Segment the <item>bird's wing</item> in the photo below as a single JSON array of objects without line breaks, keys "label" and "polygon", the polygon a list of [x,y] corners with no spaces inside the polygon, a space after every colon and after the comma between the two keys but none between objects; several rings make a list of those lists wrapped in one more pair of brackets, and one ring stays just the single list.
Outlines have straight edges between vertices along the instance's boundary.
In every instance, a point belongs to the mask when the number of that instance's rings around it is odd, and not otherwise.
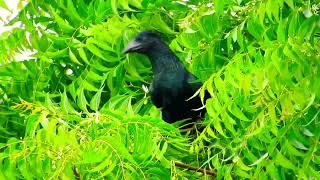
[{"label": "bird's wing", "polygon": [[161,93],[159,92],[159,88],[155,88],[154,85],[154,84],[153,82],[150,86],[151,99],[154,105],[158,108],[162,107],[162,102]]}]

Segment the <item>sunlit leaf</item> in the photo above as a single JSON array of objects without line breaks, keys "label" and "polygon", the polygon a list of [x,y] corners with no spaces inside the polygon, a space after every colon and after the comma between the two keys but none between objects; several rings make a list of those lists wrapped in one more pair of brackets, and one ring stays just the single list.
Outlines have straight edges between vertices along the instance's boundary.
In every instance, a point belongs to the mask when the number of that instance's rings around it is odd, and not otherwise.
[{"label": "sunlit leaf", "polygon": [[51,9],[51,13],[52,15],[55,19],[60,28],[67,33],[72,33],[75,29],[62,18],[57,14],[53,8],[49,8]]},{"label": "sunlit leaf", "polygon": [[289,160],[279,152],[277,152],[276,161],[277,164],[286,168],[291,169],[295,169],[296,167],[292,164],[293,163]]},{"label": "sunlit leaf", "polygon": [[250,121],[245,115],[239,108],[236,104],[233,103],[232,105],[228,107],[228,110],[234,115],[241,120],[246,121]]},{"label": "sunlit leaf", "polygon": [[83,65],[83,64],[79,62],[77,58],[74,54],[70,48],[69,50],[69,56],[71,61],[79,65]]},{"label": "sunlit leaf", "polygon": [[103,85],[96,93],[93,97],[90,102],[90,108],[95,111],[99,111],[98,110],[100,104],[102,91],[104,87]]},{"label": "sunlit leaf", "polygon": [[261,156],[258,160],[248,166],[254,166],[258,164],[266,158],[268,157],[268,153],[265,153],[265,154]]}]

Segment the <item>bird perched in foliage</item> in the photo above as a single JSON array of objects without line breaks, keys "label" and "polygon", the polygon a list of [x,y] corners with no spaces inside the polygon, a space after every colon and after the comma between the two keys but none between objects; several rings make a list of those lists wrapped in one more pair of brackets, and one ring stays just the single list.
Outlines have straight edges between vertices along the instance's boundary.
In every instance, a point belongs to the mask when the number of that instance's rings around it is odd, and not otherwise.
[{"label": "bird perched in foliage", "polygon": [[173,123],[179,120],[188,119],[195,121],[204,116],[205,108],[197,111],[196,109],[203,107],[202,103],[199,96],[190,99],[202,85],[202,83],[196,82],[197,78],[194,75],[187,71],[183,64],[162,39],[159,34],[151,31],[143,31],[136,36],[126,47],[122,53],[130,53],[134,52],[143,54],[148,56],[152,66],[153,74],[153,81],[150,87],[151,99],[154,105],[158,108],[162,108],[162,116],[163,120],[169,123]]}]

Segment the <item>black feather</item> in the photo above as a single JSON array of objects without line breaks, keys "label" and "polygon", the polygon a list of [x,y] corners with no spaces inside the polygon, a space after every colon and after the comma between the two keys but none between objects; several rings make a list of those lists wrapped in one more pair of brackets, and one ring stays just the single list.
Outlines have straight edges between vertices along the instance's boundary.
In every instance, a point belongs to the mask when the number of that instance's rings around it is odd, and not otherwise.
[{"label": "black feather", "polygon": [[156,32],[144,31],[137,35],[133,41],[128,44],[123,53],[137,52],[148,56],[152,66],[154,77],[150,88],[152,103],[158,108],[162,108],[162,117],[166,122],[171,123],[185,119],[190,119],[194,121],[203,117],[206,111],[205,108],[197,111],[194,109],[198,109],[203,106],[199,96],[197,96],[189,100],[203,84],[199,82],[196,82],[197,78],[185,69],[184,65],[161,38]]}]

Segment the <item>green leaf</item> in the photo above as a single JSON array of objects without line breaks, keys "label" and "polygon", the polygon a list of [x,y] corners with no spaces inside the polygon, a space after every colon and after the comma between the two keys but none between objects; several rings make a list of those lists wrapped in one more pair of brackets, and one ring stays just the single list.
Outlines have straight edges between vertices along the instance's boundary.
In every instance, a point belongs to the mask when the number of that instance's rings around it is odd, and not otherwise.
[{"label": "green leaf", "polygon": [[29,169],[28,168],[28,164],[30,163],[26,162],[26,159],[21,159],[19,158],[18,162],[17,160],[17,165],[24,179],[28,179],[29,180],[33,179],[32,176],[32,175]]},{"label": "green leaf", "polygon": [[320,175],[319,171],[314,169],[313,167],[309,166],[305,167],[304,165],[304,172],[305,172],[311,176],[308,177],[314,177],[316,179],[320,179]]},{"label": "green leaf", "polygon": [[291,155],[298,156],[299,156],[303,157],[304,155],[304,153],[303,153],[298,150],[287,141],[286,142],[283,146],[283,151]]},{"label": "green leaf", "polygon": [[82,87],[89,91],[97,91],[100,90],[93,85],[87,81],[85,80],[83,80],[82,83]]},{"label": "green leaf", "polygon": [[112,149],[116,151],[118,155],[119,153],[123,159],[126,159],[131,163],[135,165],[137,164],[137,163],[132,156],[128,151],[121,141],[118,141],[120,140],[114,137],[104,137],[102,138],[108,142],[106,143],[109,143],[111,145]]},{"label": "green leaf", "polygon": [[102,176],[106,176],[111,173],[114,168],[118,165],[118,162],[114,161],[112,161],[111,166],[110,164],[106,171],[105,171],[100,175]]},{"label": "green leaf", "polygon": [[295,37],[298,27],[298,14],[295,10],[290,16],[290,21],[288,31],[289,36],[291,37]]},{"label": "green leaf", "polygon": [[223,130],[221,125],[220,120],[219,118],[213,118],[212,120],[214,128],[219,132],[222,136],[227,137],[224,132],[224,130]]},{"label": "green leaf", "polygon": [[100,104],[101,98],[101,94],[104,87],[105,86],[102,86],[93,97],[90,102],[90,108],[95,111],[99,111],[98,110]]},{"label": "green leaf", "polygon": [[241,48],[244,48],[244,40],[243,31],[242,30],[238,30],[237,33],[237,42]]},{"label": "green leaf", "polygon": [[226,111],[224,112],[223,112],[221,117],[222,117],[223,122],[226,128],[234,135],[236,134],[236,131],[233,125],[237,123],[230,117]]},{"label": "green leaf", "polygon": [[61,49],[54,51],[56,52],[47,51],[43,54],[49,58],[57,58],[68,57],[68,48],[67,48],[60,50]]},{"label": "green leaf", "polygon": [[241,85],[240,83],[242,90],[243,88],[244,94],[247,98],[250,94],[251,84],[251,76],[247,75],[244,75],[242,78]]},{"label": "green leaf", "polygon": [[88,38],[86,42],[88,44],[94,44],[99,47],[106,51],[115,52],[115,51],[112,46],[112,45],[106,42],[96,38]]},{"label": "green leaf", "polygon": [[28,136],[26,135],[33,137],[35,136],[36,128],[37,128],[40,121],[39,120],[40,116],[41,118],[41,114],[34,114],[30,116],[27,121],[25,135]]},{"label": "green leaf", "polygon": [[132,100],[132,97],[130,97],[128,101],[127,109],[127,113],[130,115],[134,115],[134,113],[131,100]]},{"label": "green leaf", "polygon": [[88,65],[90,65],[90,63],[87,58],[86,54],[84,50],[84,48],[80,47],[79,50],[79,55],[84,62]]},{"label": "green leaf", "polygon": [[158,13],[157,15],[153,15],[150,20],[150,24],[155,28],[161,31],[162,32],[169,34],[174,34],[176,33],[172,30],[173,29],[169,27],[166,22],[163,21],[161,16]]},{"label": "green leaf", "polygon": [[277,32],[277,39],[280,41],[285,42],[286,40],[286,28],[285,24],[286,25],[285,21],[281,20],[280,20],[278,25]]},{"label": "green leaf", "polygon": [[298,33],[298,37],[302,39],[305,39],[309,41],[312,34],[312,32],[313,32],[317,22],[316,23],[317,19],[315,16],[313,16],[309,18],[302,23],[299,28]]},{"label": "green leaf", "polygon": [[308,150],[308,148],[306,147],[300,142],[296,140],[292,142],[293,144],[296,148],[304,150]]},{"label": "green leaf", "polygon": [[205,83],[206,86],[205,86],[209,93],[210,93],[211,97],[215,97],[214,93],[213,84],[213,80],[214,76],[211,76]]},{"label": "green leaf", "polygon": [[252,168],[244,164],[242,160],[240,159],[239,158],[236,162],[237,166],[239,166],[239,168],[245,171],[248,171],[252,169]]},{"label": "green leaf", "polygon": [[117,7],[117,2],[119,1],[115,0],[111,0],[111,4],[112,10],[115,15],[119,16],[118,8]]},{"label": "green leaf", "polygon": [[270,177],[274,178],[275,179],[281,179],[278,173],[278,171],[275,165],[273,164],[275,163],[268,163],[267,166],[267,171]]},{"label": "green leaf", "polygon": [[276,159],[275,159],[277,164],[285,168],[289,169],[293,169],[293,170],[297,168],[292,164],[293,163],[289,160],[279,152],[277,152]]},{"label": "green leaf", "polygon": [[142,1],[140,0],[129,0],[129,4],[139,9],[142,9],[142,3],[141,5]]},{"label": "green leaf", "polygon": [[240,177],[247,179],[249,179],[253,177],[248,173],[247,172],[237,168],[235,171],[235,174]]},{"label": "green leaf", "polygon": [[293,0],[283,0],[287,3],[285,4],[289,4],[287,5],[292,9],[294,9],[294,5]]},{"label": "green leaf", "polygon": [[0,0],[0,7],[1,7],[9,11],[10,11],[10,10],[6,4],[4,0]]},{"label": "green leaf", "polygon": [[213,1],[215,2],[215,9],[216,13],[220,15],[223,14],[225,1],[223,0],[217,0]]},{"label": "green leaf", "polygon": [[68,0],[67,3],[67,9],[69,9],[65,12],[78,24],[78,23],[82,23],[83,21],[83,20],[78,13],[76,8],[73,3],[72,0]]},{"label": "green leaf", "polygon": [[83,67],[83,64],[79,62],[77,58],[74,54],[70,48],[69,49],[69,56],[71,61],[79,65],[82,65]]},{"label": "green leaf", "polygon": [[249,32],[256,40],[261,41],[262,41],[262,38],[264,34],[264,27],[255,19],[251,19],[251,20],[247,22],[247,28]]},{"label": "green leaf", "polygon": [[303,134],[310,137],[313,137],[315,135],[311,132],[310,131],[310,130],[306,128],[303,128]]},{"label": "green leaf", "polygon": [[106,168],[108,167],[108,165],[112,164],[116,161],[112,161],[112,158],[113,154],[111,153],[104,161],[97,166],[90,170],[92,172],[96,172],[101,171]]},{"label": "green leaf", "polygon": [[266,9],[266,13],[267,13],[270,20],[272,20],[272,16],[271,16],[272,14],[274,18],[278,23],[279,19],[279,4],[277,3],[280,3],[276,0],[269,0],[268,2],[267,0]]},{"label": "green leaf", "polygon": [[229,107],[228,105],[228,110],[235,116],[239,119],[245,121],[249,121],[247,122],[252,121],[248,119],[245,115],[239,108],[235,103],[232,103]]},{"label": "green leaf", "polygon": [[206,131],[208,134],[209,135],[213,138],[217,138],[217,137],[214,132],[209,125],[208,127],[207,125],[206,130]]},{"label": "green leaf", "polygon": [[219,99],[221,98],[224,102],[228,102],[229,100],[226,90],[225,82],[222,80],[220,76],[219,77],[215,77],[214,79],[214,83],[216,88],[219,92],[219,94],[218,94],[220,98]]},{"label": "green leaf", "polygon": [[91,70],[91,71],[88,72],[87,77],[88,78],[93,81],[96,81],[101,82],[101,81],[106,79],[106,77],[104,76],[102,76]]},{"label": "green leaf", "polygon": [[87,40],[87,44],[86,44],[88,49],[95,55],[103,60],[107,61],[108,62],[116,62],[120,60],[117,57],[111,56],[105,53],[95,45],[92,43],[88,43],[88,42]]},{"label": "green leaf", "polygon": [[75,29],[74,27],[73,27],[69,24],[55,12],[55,10],[50,6],[49,10],[50,9],[51,16],[52,15],[59,26],[64,32],[69,33],[73,33]]},{"label": "green leaf", "polygon": [[62,109],[63,109],[65,113],[70,114],[68,113],[74,114],[78,114],[78,113],[70,103],[68,98],[67,95],[66,91],[65,89],[61,96],[61,100],[60,104]]},{"label": "green leaf", "polygon": [[78,100],[77,98],[77,103],[80,109],[84,111],[84,112],[88,112],[87,107],[88,103],[84,93],[84,89],[82,87],[79,91]]},{"label": "green leaf", "polygon": [[258,160],[248,166],[254,166],[258,164],[263,160],[267,158],[269,155],[270,154],[266,153],[265,154],[261,156]]},{"label": "green leaf", "polygon": [[170,161],[169,161],[164,157],[164,153],[166,152],[168,147],[168,143],[166,142],[164,142],[164,143],[161,150],[160,149],[160,143],[159,145],[159,149],[156,153],[156,157],[161,163],[164,167],[170,167],[171,163],[170,165]]}]

